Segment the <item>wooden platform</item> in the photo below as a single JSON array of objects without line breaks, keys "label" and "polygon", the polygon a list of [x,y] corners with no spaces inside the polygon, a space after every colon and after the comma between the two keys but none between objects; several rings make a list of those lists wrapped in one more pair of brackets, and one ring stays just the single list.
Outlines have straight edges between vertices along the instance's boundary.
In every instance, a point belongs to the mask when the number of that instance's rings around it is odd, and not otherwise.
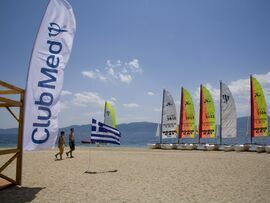
[{"label": "wooden platform", "polygon": [[0,190],[4,189],[13,185],[12,183],[2,178],[0,178]]}]

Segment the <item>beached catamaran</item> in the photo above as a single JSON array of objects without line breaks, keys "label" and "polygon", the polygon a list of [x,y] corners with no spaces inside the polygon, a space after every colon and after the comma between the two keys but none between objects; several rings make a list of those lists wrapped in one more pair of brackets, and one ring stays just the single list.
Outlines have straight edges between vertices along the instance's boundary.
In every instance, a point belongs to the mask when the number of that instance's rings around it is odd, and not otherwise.
[{"label": "beached catamaran", "polygon": [[176,108],[174,100],[170,92],[164,89],[163,91],[162,108],[161,119],[161,123],[159,127],[159,123],[156,127],[160,129],[159,134],[159,143],[153,144],[149,144],[148,146],[153,149],[158,148],[169,149],[176,148],[176,144],[165,144],[163,143],[163,139],[170,138],[175,138],[178,134],[178,129]]},{"label": "beached catamaran", "polygon": [[[236,145],[235,148],[236,151],[245,151],[249,150],[249,149],[253,143],[253,138],[262,137],[267,137],[268,135],[268,123],[267,106],[263,90],[260,84],[257,80],[256,78],[251,75],[250,78],[250,102],[251,114],[250,125],[251,123],[250,143],[248,144],[240,145]],[[256,150],[257,152],[270,151],[270,146],[266,146],[260,145],[262,146],[256,146]]]},{"label": "beached catamaran", "polygon": [[[220,82],[220,132],[220,143],[218,144],[223,145],[222,140],[223,138],[228,139],[236,138],[237,134],[237,115],[235,102],[231,92],[229,88],[226,84],[221,81]],[[230,151],[234,150],[234,146],[232,145],[225,145],[224,147],[224,151]]]},{"label": "beached catamaran", "polygon": [[[250,87],[251,95],[250,93],[251,101],[251,132],[250,143],[252,144],[253,139],[251,138],[258,137],[267,137],[268,135],[268,123],[267,106],[263,90],[260,84],[255,77],[251,76],[250,77],[250,83],[251,89]],[[265,146],[257,146],[255,151],[261,152],[265,151]],[[268,149],[270,147],[266,147],[268,151]]]},{"label": "beached catamaran", "polygon": [[[194,139],[195,137],[195,115],[194,104],[192,98],[190,94],[186,89],[182,87],[181,90],[181,98],[180,115],[179,134],[179,138],[178,143],[180,143],[181,139],[186,138]],[[184,144],[186,145],[181,145],[180,148],[187,149],[196,149],[196,145],[194,144]]]},{"label": "beached catamaran", "polygon": [[[214,102],[209,90],[201,84],[200,89],[200,109],[199,128],[199,138],[198,143],[201,144],[201,139],[207,138],[210,139],[215,139],[216,137],[216,122],[215,107]],[[210,144],[206,143],[205,148],[205,149],[210,150],[214,150],[219,148],[216,144]]]}]

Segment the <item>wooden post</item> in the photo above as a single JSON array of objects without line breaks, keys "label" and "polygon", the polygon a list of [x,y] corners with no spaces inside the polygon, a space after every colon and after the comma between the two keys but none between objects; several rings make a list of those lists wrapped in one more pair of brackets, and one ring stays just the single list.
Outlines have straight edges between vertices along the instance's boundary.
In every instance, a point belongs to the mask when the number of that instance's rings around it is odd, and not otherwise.
[{"label": "wooden post", "polygon": [[[22,105],[20,109],[19,117],[19,121],[18,136],[17,149],[19,150],[19,154],[17,159],[16,176],[16,181],[18,185],[21,185],[22,181],[22,167],[23,149],[23,132],[24,114],[24,105]],[[20,96],[20,100],[23,104],[24,102],[24,91]]]},{"label": "wooden post", "polygon": [[[0,150],[0,155],[10,154],[15,153],[4,165],[0,166],[0,177],[8,181],[13,184],[21,185],[22,183],[22,169],[23,147],[23,134],[24,112],[24,97],[25,91],[22,89],[7,83],[0,80],[0,86],[1,86],[7,89],[8,90],[0,90],[0,95],[20,94],[20,101],[16,101],[12,99],[7,98],[0,96],[0,107],[5,107],[9,112],[18,122],[18,132],[17,147],[16,149],[12,149]],[[16,159],[17,159],[16,168],[16,181],[11,178],[2,174],[2,171],[15,160]],[[11,107],[19,107],[20,109],[19,114],[19,118],[17,118],[10,108]]]}]

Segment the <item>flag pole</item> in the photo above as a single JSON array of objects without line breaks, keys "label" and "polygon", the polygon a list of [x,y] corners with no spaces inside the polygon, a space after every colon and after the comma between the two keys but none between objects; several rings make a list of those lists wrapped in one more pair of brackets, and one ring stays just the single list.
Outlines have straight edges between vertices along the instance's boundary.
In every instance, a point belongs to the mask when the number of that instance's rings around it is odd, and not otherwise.
[{"label": "flag pole", "polygon": [[251,109],[251,126],[250,139],[250,143],[252,146],[252,139],[254,135],[254,114],[253,116],[254,110],[254,100],[253,95],[254,89],[252,79],[252,75],[250,75],[250,93]]},{"label": "flag pole", "polygon": [[200,109],[199,124],[199,133],[198,144],[200,144],[200,140],[202,132],[202,115],[203,111],[202,104],[203,100],[202,102],[202,83],[200,86]]},{"label": "flag pole", "polygon": [[222,143],[222,80],[220,80],[220,115],[219,113],[220,119],[220,133],[219,131],[220,135],[220,146]]},{"label": "flag pole", "polygon": [[163,89],[163,93],[162,106],[161,120],[160,133],[160,144],[162,144],[162,133],[163,119],[164,104],[165,90],[166,89]]},{"label": "flag pole", "polygon": [[89,153],[88,166],[88,170],[86,171],[90,172],[90,168],[91,158],[91,148],[89,148]]},{"label": "flag pole", "polygon": [[180,139],[183,137],[181,137],[182,133],[183,121],[183,104],[184,106],[183,99],[183,87],[181,87],[181,97],[180,112],[179,124],[179,128],[178,132],[179,130],[178,140],[178,144],[180,143]]}]

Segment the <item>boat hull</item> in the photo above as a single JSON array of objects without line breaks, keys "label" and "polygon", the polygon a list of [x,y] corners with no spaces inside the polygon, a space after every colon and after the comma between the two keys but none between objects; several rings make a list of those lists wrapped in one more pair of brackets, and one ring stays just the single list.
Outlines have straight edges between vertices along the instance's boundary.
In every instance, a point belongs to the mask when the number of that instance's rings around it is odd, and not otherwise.
[{"label": "boat hull", "polygon": [[235,144],[234,149],[236,152],[240,152],[249,151],[250,147],[250,145],[236,145]]},{"label": "boat hull", "polygon": [[207,144],[203,147],[208,151],[214,151],[218,150],[218,145],[214,144]]},{"label": "boat hull", "polygon": [[177,149],[177,144],[161,144],[161,149],[168,150]]},{"label": "boat hull", "polygon": [[265,152],[265,146],[256,146],[256,152],[261,153]]},{"label": "boat hull", "polygon": [[270,153],[270,145],[266,146],[265,147],[265,151],[268,153]]},{"label": "boat hull", "polygon": [[196,150],[197,148],[198,147],[194,144],[186,144],[185,146],[186,150]]},{"label": "boat hull", "polygon": [[227,145],[225,146],[224,147],[224,151],[227,152],[234,151],[234,146],[232,145]]},{"label": "boat hull", "polygon": [[154,144],[148,144],[148,148],[151,149],[161,149],[161,145],[158,143]]}]

